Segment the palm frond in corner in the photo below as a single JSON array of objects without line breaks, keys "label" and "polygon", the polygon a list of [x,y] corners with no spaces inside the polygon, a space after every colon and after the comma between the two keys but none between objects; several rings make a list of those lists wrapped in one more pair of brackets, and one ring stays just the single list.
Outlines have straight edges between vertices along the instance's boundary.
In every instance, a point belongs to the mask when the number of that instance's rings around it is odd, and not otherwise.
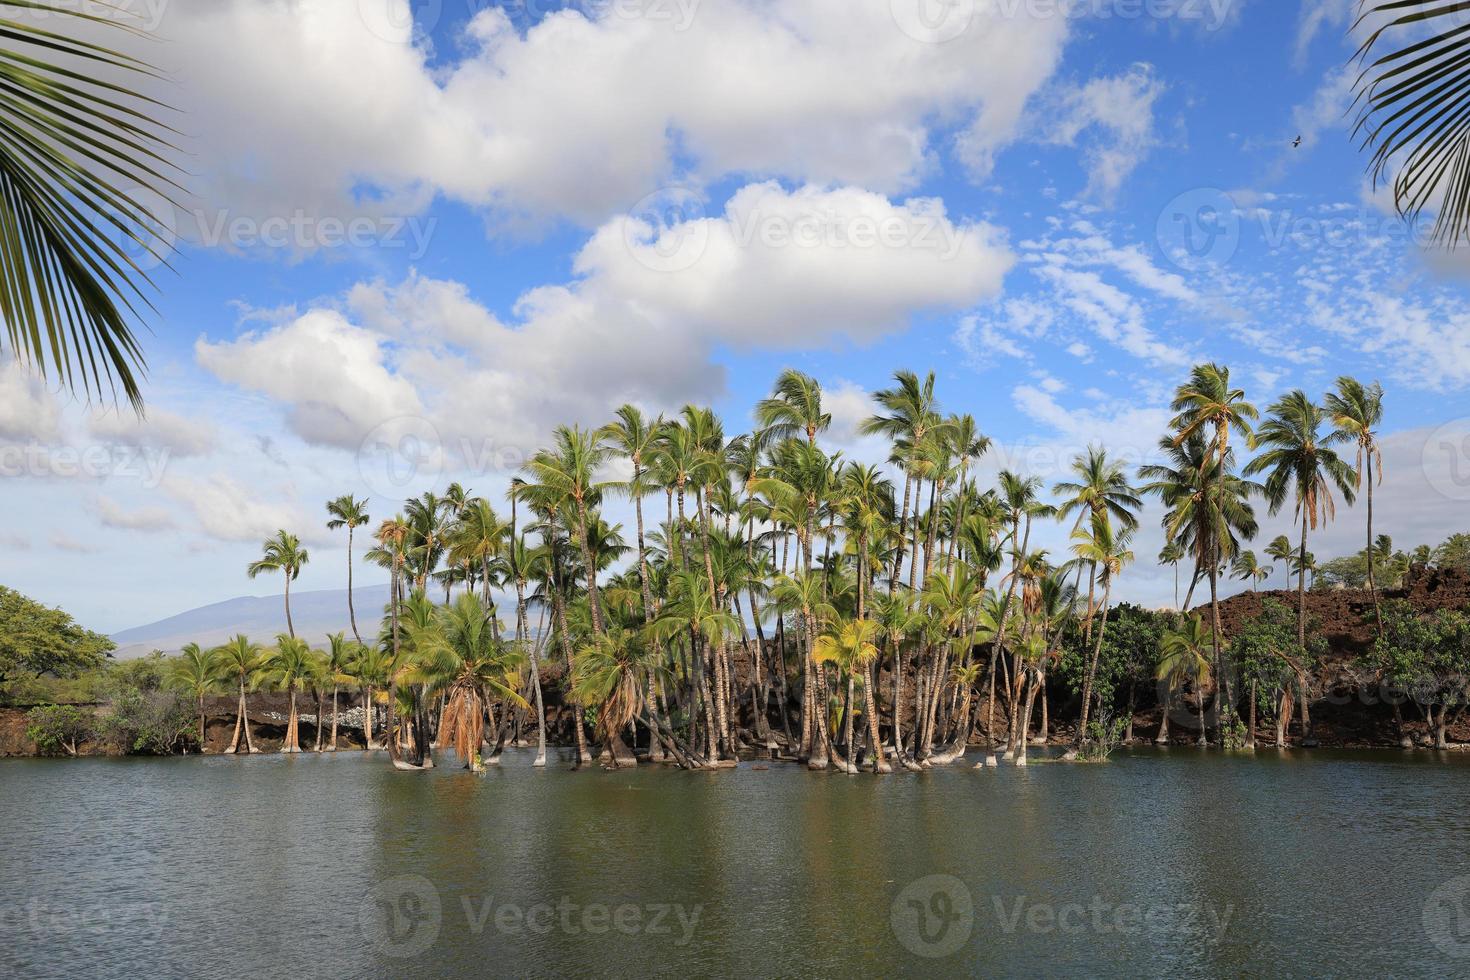
[{"label": "palm frond in corner", "polygon": [[152,66],[126,53],[47,28],[35,14],[45,13],[47,24],[93,34],[115,32],[123,39],[142,37],[126,10],[104,4],[91,5],[92,12],[48,0],[0,0],[0,313],[10,354],[86,398],[124,395],[137,411],[143,410],[139,380],[146,367],[136,331],[154,309],[147,294],[154,288],[146,267],[167,260],[171,246],[150,231],[167,226],[161,208],[146,203],[150,198],[173,204],[178,168],[170,161],[172,128],[158,121],[170,108],[131,86],[151,85],[163,79]]}]

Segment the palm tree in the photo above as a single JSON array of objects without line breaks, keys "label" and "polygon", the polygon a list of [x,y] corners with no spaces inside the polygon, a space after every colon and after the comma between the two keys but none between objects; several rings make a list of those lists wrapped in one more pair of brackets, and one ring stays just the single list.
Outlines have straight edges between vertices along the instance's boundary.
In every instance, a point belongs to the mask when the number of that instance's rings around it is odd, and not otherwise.
[{"label": "palm tree", "polygon": [[1366,483],[1367,567],[1367,582],[1373,600],[1379,631],[1383,629],[1382,616],[1375,580],[1375,557],[1373,521],[1374,464],[1378,464],[1377,479],[1380,484],[1383,478],[1381,453],[1375,428],[1382,422],[1383,389],[1377,382],[1367,386],[1347,375],[1337,378],[1335,390],[1325,395],[1324,404],[1335,430],[1345,442],[1351,442],[1358,448],[1354,469],[1356,490],[1361,490]]},{"label": "palm tree", "polygon": [[1126,565],[1133,561],[1134,555],[1128,547],[1133,531],[1126,529],[1114,530],[1108,515],[1094,515],[1090,529],[1073,531],[1073,551],[1077,558],[1098,569],[1098,576],[1104,587],[1100,624],[1095,642],[1091,651],[1083,687],[1081,713],[1074,750],[1079,750],[1087,736],[1087,725],[1095,678],[1107,623],[1113,585]]},{"label": "palm tree", "polygon": [[[1195,685],[1198,704],[1199,730],[1199,745],[1206,745],[1206,728],[1204,716],[1204,687],[1210,677],[1211,663],[1205,652],[1210,640],[1200,617],[1196,614],[1188,617],[1180,629],[1166,632],[1160,642],[1160,659],[1156,673],[1157,678],[1166,683],[1166,690],[1171,693],[1180,690],[1185,682]],[[1167,725],[1167,707],[1163,724]]]},{"label": "palm tree", "polygon": [[289,692],[289,709],[287,729],[281,751],[285,753],[300,753],[298,722],[297,694],[307,686],[320,671],[307,642],[286,634],[277,636],[277,648],[267,659],[262,681],[275,689]]},{"label": "palm tree", "polygon": [[599,430],[599,438],[615,452],[630,461],[632,468],[632,479],[616,488],[632,498],[635,508],[638,570],[645,622],[651,622],[655,614],[646,544],[643,499],[657,487],[648,477],[648,463],[655,452],[663,421],[661,416],[648,423],[637,406],[626,404],[617,409],[616,420]]},{"label": "palm tree", "polygon": [[[346,641],[343,633],[339,632],[328,636],[328,652],[324,665],[324,679],[330,679],[332,686],[332,716],[328,751],[334,752],[338,750],[338,696],[341,683],[353,680],[351,669],[359,657],[362,644]],[[322,726],[318,717],[318,732]]]},{"label": "palm tree", "polygon": [[1014,610],[1016,590],[1019,583],[1021,562],[1028,551],[1032,516],[1045,512],[1038,498],[1042,484],[1038,477],[1022,477],[1008,469],[999,473],[1000,495],[1006,515],[1011,525],[1010,538],[1012,566],[1006,595],[997,626],[989,672],[987,714],[987,733],[994,753],[993,719],[997,663],[1006,646],[1007,629]]},{"label": "palm tree", "polygon": [[[1170,426],[1176,431],[1174,442],[1179,447],[1210,429],[1218,499],[1225,496],[1231,457],[1229,442],[1232,431],[1249,440],[1251,433],[1251,422],[1259,416],[1256,408],[1246,401],[1243,390],[1231,387],[1229,368],[1215,363],[1195,365],[1188,381],[1177,389],[1171,408],[1177,413]],[[1211,627],[1214,665],[1217,676],[1223,680],[1223,649],[1220,629],[1218,583],[1220,566],[1230,558],[1221,535],[1211,534],[1207,549],[1209,554],[1208,571],[1211,593]],[[1225,721],[1230,713],[1230,695],[1222,686]]]},{"label": "palm tree", "polygon": [[[149,65],[127,54],[13,18],[5,20],[7,47],[0,50],[0,73],[7,94],[0,162],[0,221],[7,230],[0,250],[7,272],[0,280],[0,305],[5,311],[5,337],[13,357],[76,391],[101,398],[105,384],[115,401],[118,388],[140,415],[144,406],[139,381],[145,363],[134,329],[140,304],[152,310],[145,287],[152,287],[145,265],[166,260],[172,249],[155,231],[166,226],[159,208],[139,202],[142,191],[173,204],[169,196],[179,190],[166,137],[175,130],[154,120],[165,105],[128,88],[129,82],[150,83],[162,77]],[[136,37],[144,34],[108,12],[89,13],[41,0],[7,0],[7,6],[59,17],[82,30],[118,31]]]},{"label": "palm tree", "polygon": [[[597,727],[609,748],[614,767],[636,767],[637,758],[620,736],[644,710],[648,703],[647,693],[653,686],[652,675],[658,671],[661,659],[646,641],[646,632],[615,626],[605,635],[592,637],[574,656],[572,687],[578,703],[596,709]],[[649,723],[652,741],[656,742],[664,734],[655,720]]]},{"label": "palm tree", "polygon": [[309,560],[308,552],[302,548],[298,537],[280,529],[275,537],[265,541],[262,547],[262,558],[249,564],[246,573],[252,580],[264,572],[281,572],[285,578],[285,610],[289,637],[295,637],[290,605],[290,583],[299,576],[301,569]]},{"label": "palm tree", "polygon": [[374,720],[374,706],[377,694],[386,691],[392,682],[393,664],[389,653],[381,644],[360,645],[353,650],[351,658],[344,668],[343,676],[358,686],[362,698],[363,710],[362,722],[365,752],[375,748],[373,740]]},{"label": "palm tree", "polygon": [[1158,560],[1161,564],[1166,564],[1172,566],[1174,573],[1174,608],[1179,609],[1179,586],[1178,565],[1187,554],[1181,542],[1171,540],[1159,553]]},{"label": "palm tree", "polygon": [[524,708],[528,704],[517,691],[523,659],[519,652],[504,643],[494,627],[493,616],[472,592],[466,592],[448,607],[436,609],[430,624],[410,627],[411,642],[419,664],[417,674],[430,688],[445,695],[439,740],[448,742],[468,769],[483,771],[480,749],[485,740],[484,721],[495,697]]},{"label": "palm tree", "polygon": [[[886,414],[879,414],[864,420],[858,428],[863,435],[884,435],[895,443],[895,460],[905,472],[905,489],[899,524],[899,538],[890,580],[890,592],[896,587],[905,555],[904,530],[907,524],[912,497],[916,486],[922,490],[915,468],[917,448],[923,443],[927,435],[941,424],[935,392],[935,375],[932,371],[921,381],[913,371],[901,370],[894,373],[895,387],[878,391],[872,397]],[[915,539],[917,539],[917,506],[915,506]],[[911,563],[918,558],[916,550]]]},{"label": "palm tree", "polygon": [[1267,555],[1277,561],[1282,563],[1286,571],[1288,589],[1290,584],[1291,564],[1294,554],[1294,549],[1287,535],[1282,534],[1275,537],[1264,550]]},{"label": "palm tree", "polygon": [[1270,565],[1261,566],[1253,550],[1242,550],[1235,558],[1231,566],[1233,577],[1251,582],[1253,591],[1258,590],[1259,583],[1270,576],[1273,569]]},{"label": "palm tree", "polygon": [[[1330,431],[1324,436],[1322,430],[1328,419],[1327,413],[1298,389],[1283,396],[1269,409],[1269,417],[1255,435],[1253,444],[1264,449],[1245,469],[1248,474],[1265,473],[1264,495],[1274,516],[1290,498],[1294,502],[1295,518],[1301,525],[1298,578],[1298,659],[1304,665],[1306,646],[1306,563],[1309,531],[1335,517],[1334,486],[1349,505],[1355,498],[1356,474],[1331,446],[1345,440],[1342,432]],[[1311,739],[1305,674],[1300,674],[1304,740]]]},{"label": "palm tree", "polygon": [[1470,137],[1470,116],[1465,110],[1470,84],[1463,70],[1467,47],[1462,5],[1448,0],[1366,0],[1354,29],[1367,20],[1379,25],[1357,51],[1357,61],[1366,62],[1390,33],[1395,45],[1366,65],[1357,80],[1355,104],[1359,110],[1353,134],[1361,136],[1363,149],[1372,148],[1370,168],[1374,184],[1391,179],[1395,207],[1406,220],[1415,220],[1426,207],[1436,213],[1434,241],[1456,248],[1470,233],[1470,171],[1466,167],[1466,147]]},{"label": "palm tree", "polygon": [[597,633],[605,632],[604,617],[597,584],[597,561],[592,551],[589,534],[591,510],[599,503],[604,485],[595,481],[597,471],[608,458],[609,452],[600,442],[596,434],[575,427],[559,426],[555,431],[556,450],[538,452],[528,463],[526,467],[543,494],[557,498],[576,516],[575,527],[580,542],[593,629]]},{"label": "palm tree", "polygon": [[243,634],[239,634],[217,649],[222,673],[237,683],[239,696],[236,725],[229,747],[225,750],[226,754],[236,754],[242,730],[245,736],[246,752],[255,752],[249,726],[247,696],[247,691],[254,688],[260,671],[265,663],[261,647],[253,643]]},{"label": "palm tree", "polygon": [[482,587],[482,603],[491,613],[493,624],[498,626],[492,592],[496,577],[495,568],[499,558],[505,553],[509,536],[509,525],[500,519],[489,502],[481,498],[474,498],[464,503],[456,523],[449,533],[449,552],[451,561],[480,576]]},{"label": "palm tree", "polygon": [[347,552],[347,565],[348,605],[351,629],[358,644],[362,644],[362,639],[356,624],[353,591],[353,540],[355,529],[366,524],[370,519],[366,500],[357,500],[348,494],[328,502],[326,508],[331,518],[325,526],[330,530],[337,530],[346,527],[349,533]]},{"label": "palm tree", "polygon": [[[1085,456],[1078,456],[1073,460],[1072,471],[1078,478],[1074,481],[1061,481],[1053,487],[1053,494],[1064,501],[1057,511],[1057,517],[1064,519],[1076,513],[1075,531],[1081,529],[1086,522],[1100,518],[1116,520],[1121,530],[1130,531],[1138,526],[1137,511],[1143,507],[1136,489],[1129,484],[1122,464],[1108,460],[1106,450],[1092,445]],[[1089,565],[1088,605],[1085,618],[1085,634],[1090,638],[1093,613],[1097,569],[1095,565]]]},{"label": "palm tree", "polygon": [[786,369],[781,372],[774,385],[771,396],[756,404],[755,416],[762,429],[762,440],[767,443],[804,436],[809,444],[815,445],[817,435],[830,427],[832,420],[831,414],[823,411],[821,386],[815,379],[794,369]]},{"label": "palm tree", "polygon": [[170,665],[169,684],[180,693],[196,699],[199,718],[199,741],[201,754],[207,751],[205,697],[216,690],[225,678],[219,651],[215,649],[204,650],[196,643],[190,642],[182,648],[179,657]]},{"label": "palm tree", "polygon": [[[847,693],[843,715],[843,743],[848,758],[839,767],[849,773],[857,773],[852,720],[855,684],[858,677],[862,676],[866,685],[867,668],[877,656],[878,650],[873,641],[879,632],[880,626],[871,620],[860,619],[844,620],[840,618],[831,622],[817,640],[813,650],[813,658],[819,664],[832,664],[846,680]],[[881,744],[875,742],[872,749],[881,755]],[[871,711],[871,697],[869,707],[865,712]]]}]

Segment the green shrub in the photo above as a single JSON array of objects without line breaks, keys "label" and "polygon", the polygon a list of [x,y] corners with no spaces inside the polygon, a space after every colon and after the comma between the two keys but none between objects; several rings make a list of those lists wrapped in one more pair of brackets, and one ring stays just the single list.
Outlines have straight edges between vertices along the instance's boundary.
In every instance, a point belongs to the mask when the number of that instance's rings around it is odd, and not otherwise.
[{"label": "green shrub", "polygon": [[26,737],[35,743],[42,754],[54,755],[64,751],[68,756],[76,756],[81,742],[91,737],[94,733],[90,714],[72,705],[45,705],[31,709],[26,716],[27,723]]}]

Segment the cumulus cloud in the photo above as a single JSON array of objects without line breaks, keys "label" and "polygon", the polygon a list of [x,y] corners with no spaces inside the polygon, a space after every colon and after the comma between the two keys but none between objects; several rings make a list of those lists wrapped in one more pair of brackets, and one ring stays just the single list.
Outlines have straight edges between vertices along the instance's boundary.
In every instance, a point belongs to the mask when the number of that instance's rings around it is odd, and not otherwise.
[{"label": "cumulus cloud", "polygon": [[249,332],[234,341],[211,343],[202,339],[196,343],[196,356],[200,364],[224,381],[265,394],[290,406],[290,424],[302,438],[317,444],[355,448],[368,430],[387,419],[422,414],[423,408],[411,383],[393,373],[387,365],[383,339],[370,331],[353,324],[335,310],[313,310],[289,323],[261,333]]},{"label": "cumulus cloud", "polygon": [[203,207],[235,217],[412,214],[438,193],[511,219],[565,216],[592,227],[674,178],[705,184],[733,174],[777,175],[796,181],[858,184],[889,193],[909,189],[934,168],[939,130],[959,133],[959,153],[977,175],[987,173],[995,150],[1014,138],[1027,101],[1055,71],[1068,35],[1068,19],[981,3],[945,44],[915,36],[887,2],[854,4],[840,0],[703,0],[688,17],[630,16],[615,4],[588,15],[573,9],[552,12],[532,25],[515,25],[500,6],[481,5],[452,46],[433,52],[415,38],[408,0],[216,0],[167,6],[157,33],[170,42],[153,52],[180,82],[172,92],[189,117]]},{"label": "cumulus cloud", "polygon": [[354,449],[374,427],[404,416],[426,417],[452,450],[490,438],[498,449],[528,449],[541,441],[553,422],[596,422],[625,400],[658,409],[719,396],[725,376],[712,357],[720,347],[802,350],[842,340],[866,342],[900,331],[922,310],[968,308],[995,294],[1012,260],[998,233],[984,225],[951,221],[940,204],[928,198],[895,203],[881,195],[849,188],[784,188],[764,182],[737,192],[719,215],[693,216],[659,228],[635,218],[611,221],[595,232],[574,259],[575,280],[528,290],[513,306],[514,322],[504,322],[470,297],[464,285],[413,275],[400,284],[369,282],[349,290],[340,309],[317,309],[265,331],[252,331],[228,343],[201,341],[195,350],[202,365],[222,379],[283,403],[292,429],[308,442]]}]

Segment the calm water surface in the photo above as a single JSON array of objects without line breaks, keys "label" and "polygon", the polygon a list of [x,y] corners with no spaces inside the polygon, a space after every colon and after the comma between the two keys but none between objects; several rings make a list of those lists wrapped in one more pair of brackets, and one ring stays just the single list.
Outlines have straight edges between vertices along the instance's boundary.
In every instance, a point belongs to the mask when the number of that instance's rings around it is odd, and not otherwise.
[{"label": "calm water surface", "polygon": [[1175,750],[1121,755],[1105,766],[1035,764],[1027,770],[954,770],[883,778],[814,775],[790,766],[709,773],[530,770],[528,755],[509,756],[503,769],[479,777],[445,765],[430,774],[393,773],[378,755],[0,762],[0,976],[326,977],[752,975],[1470,975],[1470,758],[1424,754],[1258,753],[1254,758]]}]

